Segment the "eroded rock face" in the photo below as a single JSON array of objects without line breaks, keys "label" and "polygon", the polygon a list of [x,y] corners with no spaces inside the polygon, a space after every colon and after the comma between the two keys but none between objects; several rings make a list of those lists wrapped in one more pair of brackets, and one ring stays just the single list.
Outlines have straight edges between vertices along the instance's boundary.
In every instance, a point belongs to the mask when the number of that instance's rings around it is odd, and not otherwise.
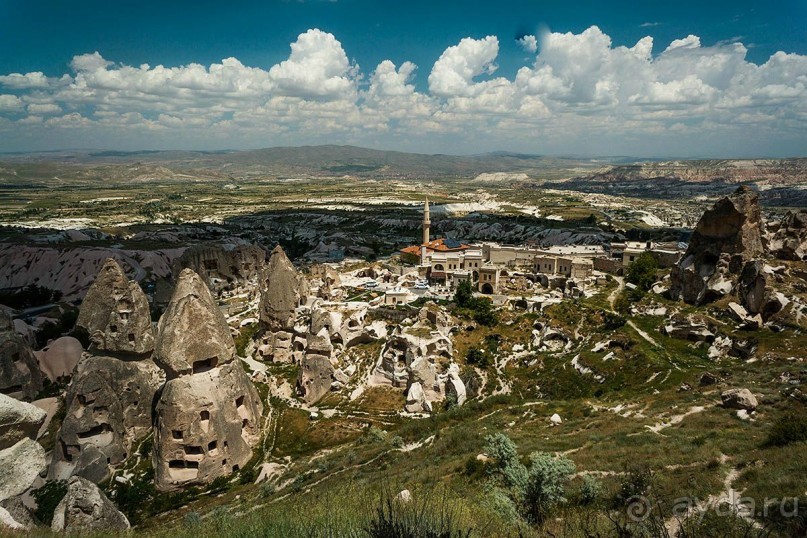
[{"label": "eroded rock face", "polygon": [[161,490],[176,490],[188,485],[208,483],[219,477],[228,475],[243,467],[252,458],[252,448],[259,440],[259,422],[263,410],[257,392],[238,362],[231,362],[206,372],[182,376],[168,381],[164,386],[156,411],[154,466],[156,486]]},{"label": "eroded rock face", "polygon": [[702,304],[732,292],[734,275],[739,274],[746,262],[762,255],[764,250],[762,241],[763,227],[758,201],[758,194],[746,187],[740,187],[734,193],[718,202],[703,214],[693,233],[687,250],[679,263],[672,268],[670,295],[692,304]]},{"label": "eroded rock face", "polygon": [[277,246],[272,252],[265,270],[261,290],[260,309],[260,319],[270,331],[292,330],[294,326],[295,309],[307,301],[309,291],[307,282],[304,276],[299,273],[288,258],[281,247]]},{"label": "eroded rock face", "polygon": [[162,373],[151,360],[125,361],[110,357],[86,355],[79,363],[65,398],[66,414],[59,432],[50,471],[51,479],[65,479],[73,475],[81,476],[97,484],[109,476],[111,467],[122,463],[131,453],[133,442],[147,433],[151,427],[151,413],[154,396],[162,382]]},{"label": "eroded rock face", "polygon": [[788,212],[781,222],[778,229],[774,234],[769,243],[769,250],[776,258],[787,260],[804,260],[807,256],[807,212],[806,210]]},{"label": "eroded rock face", "polygon": [[127,531],[130,527],[128,519],[114,505],[96,485],[85,479],[73,476],[68,480],[67,493],[55,509],[51,527],[52,531],[81,532],[106,532]]},{"label": "eroded rock face", "polygon": [[204,372],[232,361],[235,354],[235,346],[225,319],[202,279],[190,269],[184,269],[179,276],[177,284],[168,307],[159,321],[154,360],[159,366],[165,370],[169,379],[173,379],[181,375]]},{"label": "eroded rock face", "polygon": [[328,358],[318,355],[308,355],[303,359],[298,376],[297,385],[298,394],[308,403],[313,403],[317,401],[329,391],[334,378],[334,368]]},{"label": "eroded rock face", "polygon": [[38,362],[32,350],[20,335],[15,332],[12,320],[4,311],[0,309],[0,393],[19,399],[33,399],[42,389],[43,376],[39,369]]},{"label": "eroded rock face", "polygon": [[89,289],[82,304],[76,325],[87,330],[93,347],[101,351],[143,354],[150,353],[154,346],[154,336],[152,328],[149,305],[146,297],[139,285],[133,281],[129,281],[120,265],[114,259],[110,258],[105,261],[96,279]]},{"label": "eroded rock face", "polygon": [[190,247],[174,262],[174,273],[179,274],[184,269],[191,269],[203,279],[210,289],[216,292],[235,285],[257,280],[263,268],[266,254],[265,250],[254,245],[214,244],[204,244]]},{"label": "eroded rock face", "polygon": [[39,430],[46,418],[46,413],[42,410],[35,406],[4,395],[0,393],[0,450],[8,448],[24,438],[36,439]]},{"label": "eroded rock face", "polygon": [[257,392],[238,361],[233,361],[235,347],[227,324],[204,283],[193,271],[186,269],[180,275],[176,290],[159,324],[156,352],[159,362],[168,372],[169,380],[165,383],[156,406],[154,463],[156,487],[161,490],[175,490],[187,485],[208,483],[221,476],[229,475],[244,466],[252,456],[252,448],[259,440],[259,422],[263,409]]}]

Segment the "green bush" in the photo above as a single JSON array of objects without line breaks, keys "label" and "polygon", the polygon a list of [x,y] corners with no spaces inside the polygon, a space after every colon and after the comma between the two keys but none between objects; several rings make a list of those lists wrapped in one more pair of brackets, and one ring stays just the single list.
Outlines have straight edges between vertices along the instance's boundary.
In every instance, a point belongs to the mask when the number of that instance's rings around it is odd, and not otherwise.
[{"label": "green bush", "polygon": [[556,456],[546,453],[533,453],[530,458],[531,462],[527,478],[525,494],[525,500],[527,519],[533,522],[541,522],[545,520],[555,506],[566,501],[565,494],[565,488],[566,484],[576,468],[573,462],[564,456]]},{"label": "green bush", "polygon": [[462,528],[459,523],[460,515],[459,510],[444,496],[436,500],[428,497],[419,498],[416,494],[411,501],[399,500],[388,491],[380,496],[374,515],[368,524],[366,529],[367,535],[371,538],[462,538],[471,536],[471,529]]},{"label": "green bush", "polygon": [[31,492],[31,496],[36,500],[37,507],[34,513],[37,519],[48,525],[51,524],[54,514],[55,509],[64,497],[67,491],[67,484],[65,480],[48,481],[40,488]]},{"label": "green bush", "polygon": [[602,493],[602,482],[595,477],[590,475],[584,475],[583,482],[580,492],[579,502],[583,505],[590,505],[596,503],[599,499]]},{"label": "green bush", "polygon": [[489,367],[490,363],[490,357],[486,354],[484,350],[476,347],[471,347],[466,354],[466,360],[468,364],[474,365],[480,368],[485,369]]},{"label": "green bush", "polygon": [[774,423],[769,432],[767,442],[768,446],[783,446],[797,442],[807,441],[807,413],[799,413],[791,412],[779,417]]}]

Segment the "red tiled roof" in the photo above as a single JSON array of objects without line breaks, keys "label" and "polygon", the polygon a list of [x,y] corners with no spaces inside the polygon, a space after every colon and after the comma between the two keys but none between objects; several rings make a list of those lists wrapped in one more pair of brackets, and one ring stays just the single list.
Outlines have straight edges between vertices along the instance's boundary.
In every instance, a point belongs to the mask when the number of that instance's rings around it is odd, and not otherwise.
[{"label": "red tiled roof", "polygon": [[400,250],[401,253],[417,255],[419,256],[421,252],[421,247],[424,246],[427,248],[427,252],[455,252],[462,251],[472,248],[466,244],[461,244],[457,247],[453,248],[446,246],[444,238],[438,238],[422,245],[413,245]]}]

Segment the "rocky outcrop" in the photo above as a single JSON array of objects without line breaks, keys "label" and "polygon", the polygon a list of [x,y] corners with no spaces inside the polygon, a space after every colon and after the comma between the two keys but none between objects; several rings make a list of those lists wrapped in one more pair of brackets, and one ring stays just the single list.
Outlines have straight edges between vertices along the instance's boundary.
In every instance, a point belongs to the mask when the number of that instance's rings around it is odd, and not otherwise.
[{"label": "rocky outcrop", "polygon": [[15,444],[0,451],[0,501],[22,494],[31,487],[34,482],[47,467],[45,450],[40,444],[30,438],[26,437]]},{"label": "rocky outcrop", "polygon": [[82,304],[76,325],[87,330],[92,345],[95,349],[108,352],[123,352],[139,354],[151,353],[154,345],[154,338],[148,301],[140,286],[135,281],[129,281],[120,265],[110,257],[104,263],[96,279],[89,289]]},{"label": "rocky outcrop", "polygon": [[779,259],[788,260],[804,260],[807,256],[807,211],[801,210],[788,212],[779,224],[778,228],[769,241],[768,248],[771,254]]},{"label": "rocky outcrop", "polygon": [[64,531],[69,533],[84,532],[95,532],[114,533],[128,530],[130,525],[127,519],[95,484],[85,479],[73,476],[68,482],[66,494],[57,506],[54,512],[51,529],[57,532]]},{"label": "rocky outcrop", "polygon": [[36,439],[38,432],[46,418],[46,413],[42,410],[35,406],[4,395],[0,393],[0,450],[8,448],[25,438]]},{"label": "rocky outcrop", "polygon": [[309,291],[307,282],[304,276],[297,271],[281,247],[277,246],[272,252],[262,278],[261,295],[259,310],[261,322],[271,331],[291,330],[294,326],[295,310],[307,301]]},{"label": "rocky outcrop", "polygon": [[718,202],[703,214],[693,233],[687,250],[681,260],[672,270],[670,295],[691,304],[700,304],[714,300],[731,292],[734,286],[734,281],[746,262],[762,255],[764,250],[762,240],[763,226],[756,192],[746,187],[740,187],[734,193]]},{"label": "rocky outcrop", "polygon": [[0,308],[0,393],[19,399],[33,399],[42,390],[43,382],[37,359],[29,346],[20,335],[16,333],[12,319]]},{"label": "rocky outcrop", "polygon": [[309,355],[304,358],[298,375],[297,386],[298,395],[302,397],[306,403],[314,403],[324,396],[331,388],[334,378],[335,370],[328,358],[318,355]]},{"label": "rocky outcrop", "polygon": [[180,275],[176,290],[159,324],[156,349],[158,363],[167,369],[169,380],[165,383],[156,406],[155,433],[153,463],[157,488],[164,491],[178,489],[187,485],[208,483],[219,477],[228,475],[242,468],[252,458],[252,448],[259,440],[259,422],[263,409],[257,392],[238,361],[234,361],[235,347],[227,324],[204,283],[193,271],[186,269]]},{"label": "rocky outcrop", "polygon": [[174,262],[174,274],[180,274],[183,269],[191,269],[202,278],[214,294],[233,287],[257,281],[264,267],[266,253],[264,249],[256,245],[224,243],[226,244],[203,244],[190,247]]},{"label": "rocky outcrop", "polygon": [[[453,351],[453,345],[449,338],[435,331],[425,334],[421,333],[413,334],[405,330],[393,335],[386,340],[376,372],[388,380],[394,386],[404,386],[408,384],[409,378],[409,370],[416,359],[441,356],[449,358]],[[424,387],[425,391],[429,387]]]},{"label": "rocky outcrop", "polygon": [[162,374],[151,360],[126,361],[111,357],[87,355],[80,361],[66,394],[65,405],[67,410],[58,435],[50,471],[51,479],[65,479],[76,474],[97,483],[109,477],[111,467],[120,464],[131,454],[133,442],[146,434],[151,428],[151,414],[154,396],[162,382]]},{"label": "rocky outcrop", "polygon": [[223,314],[218,307],[206,285],[196,273],[188,268],[181,272],[169,305],[159,321],[154,360],[166,372],[169,379],[188,374],[203,372],[232,361],[235,355],[235,345]]},{"label": "rocky outcrop", "polygon": [[65,336],[56,339],[51,342],[43,349],[35,352],[35,353],[41,372],[52,382],[71,377],[73,372],[81,357],[84,351],[82,344],[78,339],[69,336]]},{"label": "rocky outcrop", "polygon": [[730,409],[744,410],[749,411],[754,411],[758,404],[757,399],[750,390],[742,388],[744,389],[732,389],[724,391],[721,395],[721,399],[723,407]]}]

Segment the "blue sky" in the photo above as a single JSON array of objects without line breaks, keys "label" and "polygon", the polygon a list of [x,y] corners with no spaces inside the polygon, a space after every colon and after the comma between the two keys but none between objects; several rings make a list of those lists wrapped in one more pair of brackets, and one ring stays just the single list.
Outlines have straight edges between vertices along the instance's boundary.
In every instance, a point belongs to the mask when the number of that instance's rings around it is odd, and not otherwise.
[{"label": "blue sky", "polygon": [[[202,149],[322,143],[350,143],[395,149],[465,153],[503,149],[541,153],[724,156],[734,152],[744,155],[803,155],[807,142],[804,125],[807,76],[807,2],[590,2],[466,1],[462,2],[382,1],[189,2],[14,1],[0,0],[0,151],[51,149],[70,146],[128,149],[151,147]],[[178,68],[198,63],[209,73],[152,73],[154,67]],[[211,74],[224,58],[235,58],[239,64],[223,80]],[[644,65],[625,59],[621,47],[644,55]],[[73,59],[96,52],[102,60],[81,64]],[[41,73],[47,82],[21,82],[27,73]],[[300,43],[301,54],[290,62],[290,44]],[[768,62],[779,50],[790,55],[781,62]],[[760,134],[753,143],[746,140],[749,127]],[[536,47],[515,38],[534,35]],[[651,36],[652,48],[635,44]]]}]

